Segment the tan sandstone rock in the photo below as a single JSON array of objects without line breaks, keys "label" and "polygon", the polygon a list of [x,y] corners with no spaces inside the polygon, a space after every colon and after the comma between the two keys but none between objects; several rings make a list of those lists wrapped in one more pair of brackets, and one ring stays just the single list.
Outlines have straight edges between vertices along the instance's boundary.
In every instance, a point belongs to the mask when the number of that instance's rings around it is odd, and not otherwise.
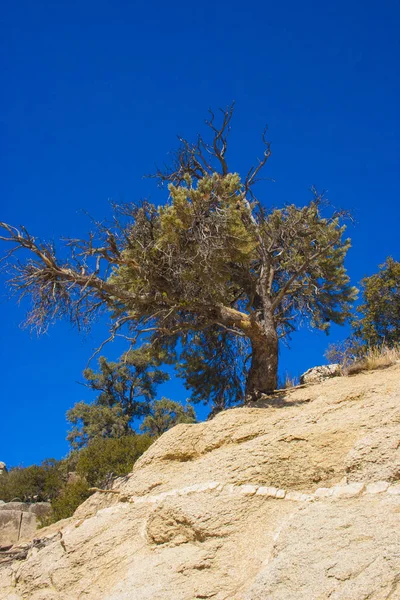
[{"label": "tan sandstone rock", "polygon": [[0,558],[0,600],[192,600],[197,599],[232,600],[400,600],[400,365],[383,370],[330,379],[322,383],[284,392],[245,408],[233,409],[199,425],[179,425],[158,439],[136,464],[130,476],[117,480],[119,494],[95,494],[77,510],[73,517],[34,534],[42,540],[29,550],[25,559],[11,561]]},{"label": "tan sandstone rock", "polygon": [[0,547],[17,543],[21,540],[28,539],[35,534],[37,527],[36,517],[33,513],[25,512],[18,510],[0,510]]}]

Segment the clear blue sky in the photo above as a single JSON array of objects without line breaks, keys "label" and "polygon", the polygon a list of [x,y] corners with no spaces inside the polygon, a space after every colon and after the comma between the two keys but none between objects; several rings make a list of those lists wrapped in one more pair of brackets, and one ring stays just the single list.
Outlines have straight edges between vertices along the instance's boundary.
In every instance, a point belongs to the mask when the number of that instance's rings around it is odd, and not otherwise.
[{"label": "clear blue sky", "polygon": [[[189,2],[51,1],[6,0],[3,9],[1,40],[2,71],[1,118],[2,162],[0,219],[25,227],[44,239],[83,235],[90,227],[81,209],[100,219],[109,212],[108,199],[128,201],[146,196],[158,202],[159,196],[154,183],[141,177],[166,159],[178,132],[190,138],[200,129],[208,107],[222,106],[237,100],[229,156],[233,170],[244,171],[261,150],[258,136],[267,122],[273,151],[266,174],[275,180],[260,186],[258,193],[266,204],[306,203],[311,184],[326,190],[333,205],[353,210],[357,223],[349,232],[354,242],[346,264],[354,283],[375,271],[390,253],[399,260],[399,115],[400,3],[395,0],[272,2]],[[65,411],[77,401],[91,397],[77,382],[88,358],[106,330],[102,322],[84,339],[66,323],[58,323],[41,339],[18,327],[25,314],[7,296],[2,284],[0,318],[2,383],[1,387],[0,458],[10,465],[28,465],[51,456],[59,458],[67,453]],[[347,335],[345,329],[335,328],[330,338],[305,330],[294,335],[291,350],[281,353],[281,369],[295,374],[324,361],[323,354],[328,342]],[[174,399],[184,400],[187,394],[180,382],[174,381],[162,391]],[[108,355],[113,358],[122,348],[109,347]]]}]

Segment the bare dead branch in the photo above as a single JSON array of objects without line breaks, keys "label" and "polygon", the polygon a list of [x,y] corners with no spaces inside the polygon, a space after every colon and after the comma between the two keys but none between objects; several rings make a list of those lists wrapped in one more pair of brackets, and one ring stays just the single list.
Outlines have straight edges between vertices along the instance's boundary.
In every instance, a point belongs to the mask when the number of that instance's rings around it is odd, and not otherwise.
[{"label": "bare dead branch", "polygon": [[231,129],[230,122],[232,118],[234,109],[234,102],[224,110],[220,108],[220,110],[223,115],[223,120],[221,125],[219,128],[214,125],[214,121],[215,117],[213,111],[209,108],[209,112],[211,116],[210,120],[206,120],[206,124],[210,127],[214,134],[212,145],[213,151],[208,151],[217,158],[221,166],[221,173],[224,177],[228,172],[228,166],[225,157],[227,146],[227,137]]},{"label": "bare dead branch", "polygon": [[210,115],[210,119],[205,122],[212,132],[212,138],[210,142],[206,141],[203,137],[199,135],[196,143],[190,143],[183,136],[178,136],[180,146],[176,152],[172,154],[172,163],[170,167],[165,167],[164,169],[156,168],[156,173],[150,176],[159,180],[161,184],[168,183],[179,185],[184,182],[187,175],[196,181],[207,175],[211,175],[216,172],[223,176],[227,175],[228,171],[228,167],[226,159],[226,153],[228,145],[227,140],[231,126],[230,125],[234,110],[234,102],[225,109],[220,109],[222,116],[222,123],[218,126],[215,125],[215,116],[211,109],[209,111]]},{"label": "bare dead branch", "polygon": [[244,186],[246,194],[251,190],[251,186],[255,184],[258,181],[257,176],[258,174],[263,168],[267,162],[271,155],[271,143],[267,140],[266,135],[268,129],[266,125],[262,135],[262,140],[265,147],[262,159],[259,159],[258,165],[251,167],[246,177]]}]

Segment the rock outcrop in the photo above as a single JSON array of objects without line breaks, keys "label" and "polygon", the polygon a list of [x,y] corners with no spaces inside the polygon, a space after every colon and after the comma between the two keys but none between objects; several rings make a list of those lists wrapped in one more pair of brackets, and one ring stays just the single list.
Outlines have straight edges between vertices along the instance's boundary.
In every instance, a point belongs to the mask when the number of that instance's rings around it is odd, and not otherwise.
[{"label": "rock outcrop", "polygon": [[195,425],[179,425],[162,436],[138,461],[130,475],[115,482],[113,492],[95,494],[76,510],[74,517],[37,532],[35,542],[14,547],[9,554],[0,557],[0,600],[188,600],[199,599],[228,600],[400,600],[400,366],[396,365],[384,370],[331,379],[315,385],[290,390],[247,407],[223,412],[211,421]]},{"label": "rock outcrop", "polygon": [[306,384],[319,383],[329,378],[339,376],[341,375],[341,368],[339,364],[333,364],[318,366],[311,368],[304,373],[300,377],[300,384]]},{"label": "rock outcrop", "polygon": [[38,523],[37,519],[42,516],[48,513],[51,509],[50,503],[44,502],[32,503],[16,502],[0,503],[0,548],[18,543],[22,540],[28,539],[34,535],[37,529]]}]

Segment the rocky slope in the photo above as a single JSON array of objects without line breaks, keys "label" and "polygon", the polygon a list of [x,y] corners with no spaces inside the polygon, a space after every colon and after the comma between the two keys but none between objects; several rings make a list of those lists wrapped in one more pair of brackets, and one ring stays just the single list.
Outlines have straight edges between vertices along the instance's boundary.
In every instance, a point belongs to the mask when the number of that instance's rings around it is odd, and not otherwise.
[{"label": "rocky slope", "polygon": [[179,425],[160,438],[140,459],[129,476],[116,482],[113,493],[97,493],[79,508],[73,518],[41,531],[40,540],[19,549],[19,560],[3,558],[0,568],[0,598],[10,600],[191,600],[195,599],[232,600],[363,600],[400,599],[400,364],[384,370],[361,374],[351,378],[338,378],[296,389],[276,397],[272,406],[262,400],[253,407],[234,409],[221,414],[212,421],[196,425]]}]

